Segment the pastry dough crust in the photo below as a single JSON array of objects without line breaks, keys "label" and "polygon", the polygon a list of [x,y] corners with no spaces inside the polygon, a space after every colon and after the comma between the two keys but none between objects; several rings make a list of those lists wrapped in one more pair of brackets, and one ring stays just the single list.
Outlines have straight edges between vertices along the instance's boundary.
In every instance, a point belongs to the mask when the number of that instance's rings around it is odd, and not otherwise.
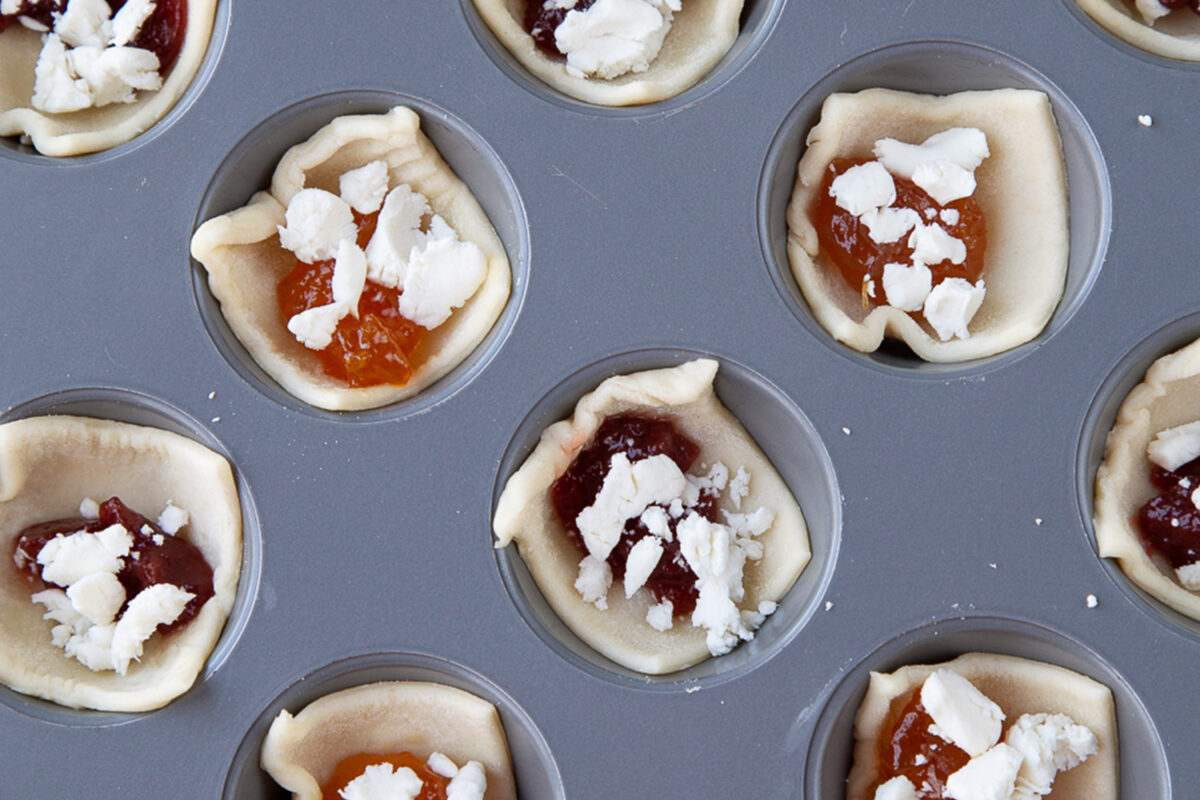
[{"label": "pastry dough crust", "polygon": [[802,513],[790,490],[739,422],[719,401],[711,388],[718,362],[704,358],[673,367],[611,377],[580,399],[571,418],[548,426],[532,454],[507,482],[498,502],[493,523],[499,547],[514,542],[548,604],[576,635],[595,650],[620,665],[649,675],[676,671],[710,658],[703,628],[693,628],[687,618],[677,618],[669,631],[656,631],[644,620],[651,601],[644,591],[627,600],[619,582],[614,582],[603,611],[584,601],[574,587],[581,555],[557,520],[548,496],[551,485],[569,466],[606,417],[627,412],[669,417],[681,432],[702,447],[696,465],[722,461],[733,474],[742,465],[751,475],[749,495],[741,502],[743,511],[765,506],[776,512],[774,526],[756,538],[765,546],[762,559],[745,563],[745,599],[738,605],[752,610],[762,601],[780,601],[812,556]]},{"label": "pastry dough crust", "polygon": [[12,689],[68,706],[123,712],[143,711],[160,707],[190,689],[216,643],[235,600],[241,564],[242,542],[240,506],[231,468],[224,458],[190,439],[163,430],[112,421],[70,416],[41,416],[0,424],[0,547],[10,555],[21,531],[33,523],[78,516],[79,503],[85,496],[101,501],[117,495],[132,509],[152,518],[171,500],[189,513],[190,521],[179,534],[197,547],[213,570],[214,595],[190,623],[166,637],[156,635],[146,642],[144,656],[123,676],[110,671],[93,672],[51,644],[51,623],[42,619],[43,607],[30,601],[32,590],[11,568],[0,571],[0,680]]},{"label": "pastry dough crust", "polygon": [[28,135],[39,152],[48,156],[73,156],[107,149],[131,140],[167,114],[188,87],[199,68],[209,44],[218,0],[188,0],[187,30],[181,51],[158,91],[139,91],[135,103],[119,103],[67,113],[45,113],[31,107],[35,81],[34,70],[42,45],[41,34],[14,23],[0,37],[0,136]]},{"label": "pastry dough crust", "polygon": [[330,778],[338,763],[351,755],[409,752],[425,760],[435,751],[445,754],[461,768],[469,759],[483,764],[487,782],[485,800],[516,800],[517,795],[505,733],[497,710],[491,703],[463,690],[434,682],[398,681],[362,685],[327,695],[312,702],[294,716],[284,709],[271,725],[261,749],[261,766],[297,800],[321,800],[320,786]]},{"label": "pastry dough crust", "polygon": [[526,3],[533,0],[473,0],[478,12],[500,42],[533,76],[566,95],[595,105],[624,106],[656,102],[678,95],[698,82],[724,57],[738,36],[743,0],[683,0],[681,10],[674,14],[672,25],[665,38],[661,50],[645,72],[627,74],[614,79],[580,78],[567,73],[564,59],[556,59],[539,50],[523,26]]},{"label": "pastry dough crust", "polygon": [[[255,193],[248,205],[204,222],[193,235],[191,253],[209,272],[209,286],[232,330],[256,362],[289,393],[315,407],[331,410],[357,410],[380,407],[415,395],[451,371],[483,340],[502,312],[509,295],[512,276],[505,251],[481,206],[420,130],[418,114],[400,105],[385,114],[337,117],[308,140],[289,149],[276,168],[269,191]],[[295,257],[280,245],[276,226],[283,225],[286,206],[302,188],[320,188],[337,194],[340,175],[377,159],[387,161],[390,188],[406,183],[427,197],[432,208],[454,228],[460,239],[479,245],[487,259],[485,279],[474,295],[441,326],[426,333],[414,355],[419,364],[406,384],[354,388],[325,374],[315,353],[296,341],[279,316],[276,285],[295,265]]]},{"label": "pastry dough crust", "polygon": [[1196,398],[1200,396],[1200,340],[1159,359],[1147,371],[1144,380],[1129,393],[1119,410],[1114,426],[1108,435],[1104,457],[1097,471],[1094,504],[1094,527],[1100,556],[1115,559],[1128,578],[1137,586],[1169,607],[1195,620],[1200,620],[1200,595],[1185,588],[1178,582],[1169,564],[1158,565],[1145,551],[1132,521],[1141,507],[1158,493],[1149,478],[1152,465],[1147,456],[1146,446],[1161,430],[1197,420]]},{"label": "pastry dough crust", "polygon": [[1077,5],[1091,17],[1115,36],[1150,53],[1168,58],[1187,61],[1200,61],[1200,16],[1187,9],[1178,10],[1156,21],[1153,26],[1146,24],[1131,0],[1076,0]]},{"label": "pastry dough crust", "polygon": [[[931,362],[958,362],[993,355],[1031,340],[1042,331],[1062,296],[1067,272],[1069,237],[1066,179],[1060,140],[1049,100],[1044,93],[1030,90],[1004,89],[937,96],[870,88],[854,94],[833,94],[823,102],[820,122],[809,132],[788,211],[788,254],[792,272],[817,320],[834,338],[863,353],[877,350],[885,336],[904,341],[918,357]],[[932,134],[957,126],[979,128],[986,134],[991,154],[976,171],[978,186],[974,196],[984,214],[987,227],[987,248],[983,275],[987,292],[966,339],[939,340],[927,324],[896,308],[881,304],[863,312],[860,291],[850,288],[820,247],[810,211],[828,164],[836,157],[871,158],[875,140],[888,137],[919,144]]]},{"label": "pastry dough crust", "polygon": [[1116,800],[1118,793],[1118,748],[1114,705],[1110,689],[1088,677],[1062,667],[1018,657],[988,653],[967,653],[951,661],[939,664],[905,666],[891,673],[871,672],[868,689],[856,716],[854,760],[847,782],[846,800],[871,800],[879,773],[877,741],[893,700],[920,686],[931,673],[942,668],[958,673],[1001,707],[1006,716],[1005,729],[1024,713],[1063,713],[1089,728],[1097,736],[1098,752],[1073,769],[1058,773],[1047,800]]}]

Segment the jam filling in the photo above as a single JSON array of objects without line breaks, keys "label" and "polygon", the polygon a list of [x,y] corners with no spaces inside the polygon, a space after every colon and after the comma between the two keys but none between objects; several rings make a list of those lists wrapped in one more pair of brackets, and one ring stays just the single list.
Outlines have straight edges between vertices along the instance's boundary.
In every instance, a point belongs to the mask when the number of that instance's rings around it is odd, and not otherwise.
[{"label": "jam filling", "polygon": [[341,800],[339,792],[354,780],[363,774],[367,767],[385,763],[391,764],[394,770],[404,766],[410,769],[423,781],[422,789],[414,800],[447,800],[446,788],[449,783],[449,779],[435,773],[428,767],[427,763],[408,751],[397,754],[376,755],[370,754],[352,755],[339,762],[330,778],[322,787],[322,800]]},{"label": "jam filling", "polygon": [[[329,346],[319,351],[312,351],[319,359],[325,374],[355,387],[407,383],[414,370],[413,353],[421,342],[423,331],[420,326],[401,315],[398,309],[399,290],[383,286],[367,280],[358,304],[358,317],[350,314],[340,320]],[[277,299],[284,326],[291,317],[310,308],[333,303],[332,282],[335,261],[329,260],[308,264],[296,259],[294,269],[277,285]],[[374,233],[378,214],[361,215],[355,212],[354,216],[358,229],[357,244],[364,249]]]},{"label": "jam filling", "polygon": [[920,690],[915,688],[909,695],[902,695],[894,700],[878,741],[879,785],[897,776],[904,776],[916,787],[918,800],[942,800],[946,779],[970,760],[966,752],[929,731],[933,721],[920,702]]},{"label": "jam filling", "polygon": [[[907,233],[892,243],[878,243],[871,239],[866,225],[855,215],[837,205],[830,192],[833,180],[852,167],[866,163],[866,159],[837,158],[830,163],[816,198],[813,214],[820,247],[834,263],[848,285],[857,292],[863,292],[864,308],[873,300],[878,305],[884,302],[883,279],[884,266],[889,263],[911,264],[913,249],[907,245]],[[928,265],[932,273],[934,286],[946,278],[959,277],[973,283],[983,274],[986,231],[983,214],[973,197],[959,199],[942,206],[910,180],[893,175],[897,198],[892,207],[915,209],[924,224],[937,223],[951,236],[962,240],[966,248],[966,258],[962,264],[954,264],[948,260]],[[949,225],[937,215],[945,208],[959,212],[957,224]],[[867,276],[874,280],[875,298],[870,298],[864,288]]]},{"label": "jam filling", "polygon": [[[551,485],[551,502],[558,518],[581,553],[586,556],[588,551],[576,523],[578,514],[592,504],[609,471],[612,456],[623,451],[631,462],[661,454],[670,457],[685,474],[700,454],[699,446],[679,432],[669,419],[624,414],[606,418],[589,443],[578,454],[565,473]],[[682,556],[677,535],[669,541],[662,541],[663,554],[645,585],[656,601],[671,600],[675,617],[691,615],[699,595],[695,586],[697,578]],[[633,545],[644,536],[651,535],[645,526],[636,518],[627,521],[622,536],[607,560],[615,581],[623,580],[627,555]],[[717,515],[717,493],[703,490],[698,504],[690,509],[714,523]],[[667,516],[673,535],[679,520]]]},{"label": "jam filling", "polygon": [[1170,472],[1154,465],[1151,470],[1151,481],[1160,493],[1141,508],[1136,520],[1143,546],[1149,555],[1165,558],[1175,569],[1200,560],[1200,512],[1192,499],[1193,492],[1200,488],[1200,457]]},{"label": "jam filling", "polygon": [[[174,64],[182,48],[186,34],[188,9],[186,0],[156,0],[155,9],[142,25],[137,35],[128,45],[151,51],[159,58],[159,74],[165,76]],[[17,12],[10,15],[0,15],[0,33],[11,24],[17,24],[17,18],[23,15],[52,29],[55,21],[54,16],[66,10],[68,0],[23,0]],[[114,15],[125,4],[126,0],[106,0]]]},{"label": "jam filling", "polygon": [[[98,519],[70,518],[42,522],[25,528],[19,535],[13,557],[14,566],[28,583],[39,590],[46,587],[67,588],[42,579],[42,569],[35,559],[45,544],[59,534],[68,535],[83,530],[90,533],[96,533],[114,524],[121,524],[132,536],[133,544],[117,577],[126,592],[127,602],[147,587],[162,583],[174,584],[194,595],[174,622],[159,626],[158,632],[163,633],[180,628],[197,615],[202,607],[214,594],[212,569],[198,549],[189,542],[164,533],[157,524],[127,507],[120,499],[113,497],[101,504]],[[162,536],[161,545],[155,542],[155,535]],[[124,614],[124,605],[119,613]]]},{"label": "jam filling", "polygon": [[1187,8],[1200,15],[1200,0],[1159,0],[1160,5],[1168,9],[1174,10]]},{"label": "jam filling", "polygon": [[547,3],[542,0],[527,0],[524,18],[524,29],[533,39],[537,47],[545,53],[554,57],[561,57],[565,55],[556,45],[555,32],[570,10],[584,11],[592,5],[596,0],[578,0],[573,9],[552,7],[546,8]]}]

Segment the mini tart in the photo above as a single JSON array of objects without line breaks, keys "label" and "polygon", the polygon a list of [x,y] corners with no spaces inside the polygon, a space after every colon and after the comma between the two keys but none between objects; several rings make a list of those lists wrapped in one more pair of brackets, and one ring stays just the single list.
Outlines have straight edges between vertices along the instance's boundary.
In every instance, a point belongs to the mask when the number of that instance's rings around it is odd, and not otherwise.
[{"label": "mini tart", "polygon": [[967,653],[945,663],[905,666],[891,673],[871,672],[868,689],[856,715],[854,760],[847,782],[846,800],[871,800],[879,774],[878,739],[887,720],[893,699],[907,700],[911,691],[920,687],[927,677],[938,669],[948,669],[965,678],[1005,712],[1004,730],[1025,713],[1062,713],[1091,730],[1097,737],[1099,751],[1075,768],[1057,773],[1049,800],[1116,800],[1118,793],[1118,742],[1113,698],[1109,688],[1079,673],[1054,665],[1018,657],[988,653]]},{"label": "mini tart", "polygon": [[157,91],[139,91],[134,103],[118,103],[66,113],[43,113],[31,107],[35,81],[34,69],[42,46],[42,35],[15,22],[0,34],[0,136],[28,135],[38,152],[48,156],[74,156],[107,149],[133,139],[167,114],[187,88],[198,70],[208,47],[218,0],[188,0],[187,29],[183,45],[174,65],[163,77],[163,86]]},{"label": "mini tart", "polygon": [[1200,61],[1200,16],[1187,9],[1177,10],[1155,21],[1153,26],[1146,23],[1139,13],[1133,0],[1076,0],[1077,5],[1098,23],[1114,35],[1132,45],[1155,55],[1185,61]]},{"label": "mini tart", "polygon": [[565,68],[566,58],[553,58],[539,49],[523,26],[526,3],[542,0],[473,0],[478,12],[501,44],[533,75],[551,87],[573,98],[597,105],[624,106],[656,102],[678,95],[700,81],[726,54],[738,36],[743,0],[683,0],[681,10],[674,13],[672,25],[657,56],[645,72],[626,74],[615,79],[581,78],[570,75]]},{"label": "mini tart", "polygon": [[[1048,97],[1039,91],[1008,89],[963,92],[941,97],[883,89],[870,89],[852,94],[832,94],[824,102],[819,123],[809,132],[787,213],[789,262],[794,276],[816,319],[834,338],[861,352],[873,352],[886,336],[905,342],[919,358],[933,362],[958,362],[990,356],[1029,341],[1042,331],[1062,296],[1067,272],[1069,237],[1066,179],[1060,140]],[[829,163],[836,157],[872,159],[875,140],[888,137],[919,144],[929,136],[955,126],[979,128],[987,137],[990,153],[976,171],[978,186],[973,196],[983,212],[988,232],[984,271],[986,298],[969,326],[970,337],[941,342],[927,324],[892,306],[877,305],[864,312],[860,290],[850,288],[830,259],[821,251],[810,211]]]},{"label": "mini tart", "polygon": [[[386,114],[337,117],[308,140],[289,149],[276,168],[269,191],[255,193],[248,205],[204,222],[192,236],[191,254],[209,273],[209,286],[232,330],[257,364],[289,393],[314,407],[331,410],[358,410],[378,407],[416,395],[455,368],[483,339],[501,314],[510,292],[511,272],[505,251],[482,208],[421,131],[417,114],[399,105]],[[487,259],[485,280],[472,297],[436,330],[426,332],[414,356],[418,364],[407,384],[353,387],[324,373],[318,355],[297,341],[287,329],[277,303],[277,284],[296,264],[295,256],[281,246],[276,226],[284,224],[287,204],[302,188],[320,188],[338,195],[340,175],[380,158],[389,165],[389,189],[405,183],[428,198],[431,208],[452,226],[461,240],[479,245]]]},{"label": "mini tart", "polygon": [[744,466],[751,476],[749,493],[742,501],[742,512],[764,506],[776,512],[773,526],[756,538],[765,546],[762,559],[746,563],[744,579],[745,597],[738,608],[755,609],[761,601],[779,601],[792,586],[812,555],[803,516],[790,490],[741,424],[718,400],[712,389],[718,362],[705,359],[670,367],[609,378],[577,402],[572,418],[548,426],[530,457],[508,480],[497,505],[493,524],[499,547],[515,541],[519,553],[551,608],[582,641],[617,664],[649,675],[676,671],[710,658],[703,628],[692,627],[689,617],[676,617],[672,629],[658,632],[644,620],[651,601],[644,591],[627,600],[618,581],[607,594],[607,611],[585,602],[574,587],[582,555],[558,520],[549,498],[550,485],[566,470],[606,417],[628,412],[670,418],[679,431],[701,447],[693,471],[721,460],[732,473]]},{"label": "mini tart", "polygon": [[1178,351],[1160,358],[1152,364],[1143,381],[1129,393],[1119,410],[1114,426],[1108,435],[1104,457],[1097,471],[1094,504],[1094,527],[1100,556],[1115,559],[1130,581],[1165,605],[1195,620],[1200,620],[1200,595],[1185,588],[1178,582],[1169,564],[1158,565],[1145,551],[1135,525],[1139,509],[1159,493],[1150,480],[1151,463],[1146,452],[1147,444],[1162,430],[1197,420],[1196,398],[1200,396],[1200,340]]},{"label": "mini tart", "polygon": [[408,751],[425,760],[435,751],[444,754],[461,768],[469,759],[483,764],[487,782],[485,800],[516,800],[517,793],[505,734],[497,711],[491,703],[463,690],[436,683],[409,681],[397,681],[362,685],[330,694],[313,701],[293,717],[286,709],[271,724],[261,750],[261,766],[281,786],[292,792],[295,800],[321,800],[321,785],[330,779],[338,763],[348,757],[362,753],[384,755]]},{"label": "mini tart", "polygon": [[[14,690],[68,706],[107,711],[137,712],[160,707],[190,689],[216,643],[235,600],[242,555],[240,503],[229,464],[223,457],[190,439],[163,430],[98,419],[67,416],[41,416],[0,424],[0,544],[7,565],[0,570],[0,681]],[[31,524],[77,516],[81,500],[88,496],[99,501],[118,496],[132,509],[153,519],[170,500],[188,512],[190,520],[178,535],[197,547],[213,570],[214,595],[191,622],[166,636],[157,634],[145,643],[144,656],[122,676],[110,671],[93,672],[51,644],[51,622],[42,619],[45,608],[30,601],[35,590],[15,570],[10,559],[20,532]]]}]

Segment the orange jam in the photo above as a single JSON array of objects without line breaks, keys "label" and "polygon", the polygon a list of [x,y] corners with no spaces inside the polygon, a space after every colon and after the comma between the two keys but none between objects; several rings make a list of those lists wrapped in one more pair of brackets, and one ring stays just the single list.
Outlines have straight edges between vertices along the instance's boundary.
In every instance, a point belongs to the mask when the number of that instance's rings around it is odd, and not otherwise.
[{"label": "orange jam", "polygon": [[330,778],[322,787],[322,800],[341,800],[339,792],[355,779],[362,775],[367,767],[384,763],[392,765],[393,769],[404,767],[411,769],[423,782],[422,790],[414,800],[447,800],[446,788],[450,780],[436,773],[428,767],[427,763],[408,751],[397,754],[376,755],[370,754],[352,755],[339,762]]},{"label": "orange jam", "polygon": [[946,779],[970,760],[966,752],[929,731],[933,721],[920,702],[920,689],[914,689],[911,693],[894,699],[878,740],[879,785],[901,774],[916,787],[918,800],[942,800]]},{"label": "orange jam", "polygon": [[[865,289],[868,276],[876,286],[874,301],[881,304],[885,301],[882,282],[884,266],[889,263],[911,264],[913,249],[907,245],[908,234],[891,243],[877,243],[870,238],[868,227],[853,214],[837,205],[829,192],[833,180],[852,167],[866,163],[866,159],[837,158],[828,166],[815,202],[813,217],[821,249],[836,265],[847,283],[857,292],[862,291],[865,309],[870,300]],[[967,256],[962,264],[953,264],[948,260],[929,265],[935,286],[945,278],[960,277],[974,284],[983,272],[986,230],[983,214],[973,197],[959,199],[942,206],[910,180],[893,175],[897,198],[892,207],[914,209],[920,215],[922,224],[938,224],[951,236],[963,241]],[[937,215],[944,209],[953,209],[960,215],[957,224],[949,225]],[[934,214],[932,220],[927,214],[928,209]]]},{"label": "orange jam", "polygon": [[[358,304],[358,317],[350,313],[340,321],[329,346],[316,353],[326,374],[355,387],[407,383],[414,369],[413,354],[422,339],[422,329],[415,323],[401,315],[398,309],[399,291],[367,280]],[[329,260],[307,264],[297,259],[295,267],[277,286],[277,298],[284,325],[294,315],[311,308],[333,303],[332,282],[335,261]],[[365,248],[375,230],[377,214],[361,215],[355,212],[359,246]]]}]

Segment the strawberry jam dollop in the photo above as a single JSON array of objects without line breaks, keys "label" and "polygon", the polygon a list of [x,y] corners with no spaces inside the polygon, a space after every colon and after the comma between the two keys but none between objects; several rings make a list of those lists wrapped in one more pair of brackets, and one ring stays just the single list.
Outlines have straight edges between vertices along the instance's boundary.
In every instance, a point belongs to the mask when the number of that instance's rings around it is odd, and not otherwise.
[{"label": "strawberry jam dollop", "polygon": [[[868,277],[874,280],[878,300],[883,300],[883,267],[889,263],[908,264],[912,262],[913,248],[907,244],[908,234],[891,243],[878,243],[870,238],[868,227],[855,215],[837,205],[829,190],[834,180],[852,167],[866,163],[864,159],[837,158],[827,168],[813,208],[814,223],[821,249],[836,266],[846,283],[857,292],[861,291]],[[917,211],[923,224],[937,223],[952,237],[962,240],[966,248],[966,260],[960,265],[947,260],[928,265],[933,275],[933,286],[947,278],[957,277],[975,283],[983,272],[987,236],[983,213],[972,196],[952,201],[942,206],[910,180],[893,175],[896,192],[895,208],[909,208]],[[944,208],[958,213],[958,221],[951,226],[939,216]]]},{"label": "strawberry jam dollop", "polygon": [[1174,569],[1200,561],[1200,511],[1192,497],[1200,487],[1200,457],[1169,472],[1156,465],[1151,468],[1151,481],[1160,493],[1149,501],[1139,510],[1136,521],[1142,544],[1149,555],[1164,558]]},{"label": "strawberry jam dollop", "polygon": [[[551,503],[559,520],[583,556],[588,553],[576,521],[578,514],[593,503],[609,471],[612,455],[624,452],[631,462],[659,455],[667,455],[685,474],[700,454],[699,446],[679,432],[671,420],[630,414],[607,417],[597,430],[592,439],[577,455],[566,471],[551,486]],[[674,616],[691,615],[697,601],[696,576],[682,556],[677,535],[663,542],[663,553],[645,585],[656,601],[671,600]],[[628,553],[635,543],[651,532],[635,517],[627,521],[620,539],[607,559],[615,581],[623,579]],[[717,496],[715,492],[703,491],[698,504],[690,509],[714,523],[717,515]],[[667,516],[673,534],[679,520]]]},{"label": "strawberry jam dollop", "polygon": [[920,702],[920,691],[915,690],[894,700],[877,742],[880,784],[898,776],[904,776],[916,787],[918,800],[942,800],[946,779],[969,761],[969,755],[953,744],[930,732],[933,720]]},{"label": "strawberry jam dollop", "polygon": [[68,535],[81,531],[95,533],[115,524],[123,526],[133,537],[133,545],[117,577],[130,599],[147,587],[162,583],[170,583],[194,594],[174,623],[159,626],[158,632],[163,633],[180,628],[197,615],[202,607],[214,594],[212,569],[198,549],[188,541],[165,533],[157,524],[127,507],[119,498],[113,497],[101,504],[98,519],[90,520],[79,517],[54,520],[35,524],[24,529],[19,535],[13,555],[13,563],[19,573],[31,587],[39,590],[47,587],[66,588],[42,579],[42,567],[37,562],[37,556],[47,542],[59,535]]},{"label": "strawberry jam dollop", "polygon": [[524,18],[524,29],[533,39],[537,47],[549,56],[560,57],[564,55],[557,47],[554,33],[571,10],[583,11],[593,5],[596,0],[578,0],[572,9],[558,7],[542,0],[527,0]]},{"label": "strawberry jam dollop", "polygon": [[347,757],[338,763],[329,779],[322,787],[322,800],[342,800],[340,793],[350,783],[363,774],[367,767],[387,763],[395,769],[406,767],[412,770],[422,782],[422,788],[413,800],[447,800],[447,787],[450,780],[433,771],[426,762],[409,752],[393,754],[358,754]]},{"label": "strawberry jam dollop", "polygon": [[[407,383],[415,368],[413,354],[422,340],[423,331],[421,327],[401,314],[397,308],[400,291],[367,280],[358,304],[358,316],[350,314],[341,319],[329,345],[321,351],[314,351],[327,375],[355,387]],[[332,282],[335,261],[327,260],[308,264],[296,258],[294,267],[277,285],[277,299],[284,326],[292,316],[311,308],[333,303]],[[365,248],[375,230],[378,213],[363,215],[354,212],[354,218],[358,228],[358,246]]]},{"label": "strawberry jam dollop", "polygon": [[[177,59],[186,37],[188,10],[187,0],[156,0],[155,9],[142,25],[138,33],[128,45],[153,52],[159,58],[159,74],[166,76]],[[66,10],[68,0],[22,0],[14,14],[0,16],[0,33],[22,16],[35,21],[50,29],[54,27],[55,17]],[[105,0],[114,15],[125,4],[126,0]]]}]

